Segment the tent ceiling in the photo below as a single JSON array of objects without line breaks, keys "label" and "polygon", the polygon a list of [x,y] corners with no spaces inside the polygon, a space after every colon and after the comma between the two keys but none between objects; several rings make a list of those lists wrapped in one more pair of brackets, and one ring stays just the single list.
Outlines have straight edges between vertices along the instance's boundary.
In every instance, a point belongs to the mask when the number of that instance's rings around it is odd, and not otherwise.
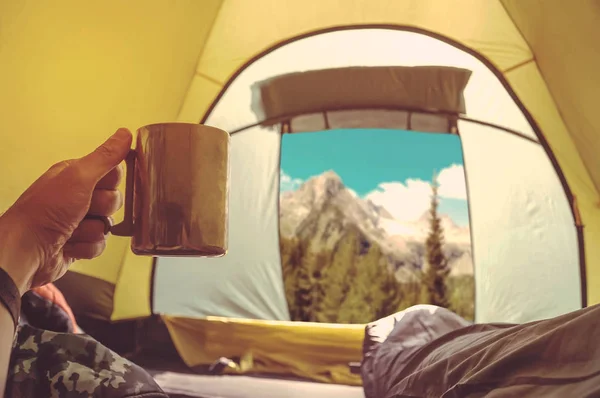
[{"label": "tent ceiling", "polygon": [[477,49],[484,55],[493,60],[501,70],[508,69],[532,57],[530,50],[499,1],[459,0],[440,2],[435,0],[371,1],[322,0],[294,1],[262,0],[260,6],[254,1],[231,1],[225,0],[222,6],[198,66],[198,73],[222,84],[226,82],[231,72],[237,69],[248,59],[274,44],[273,37],[277,41],[287,39],[319,29],[354,24],[390,24],[412,26],[428,29]]},{"label": "tent ceiling", "polygon": [[600,2],[596,0],[586,0],[567,2],[559,0],[539,1],[503,0],[506,9],[533,51],[536,62],[552,96],[594,182],[596,189],[600,188],[600,120],[598,113],[600,94],[600,35],[598,31],[600,24]]},{"label": "tent ceiling", "polygon": [[[0,148],[4,171],[28,164],[16,173],[3,173],[0,189],[0,210],[8,205],[22,189],[54,161],[76,156],[98,144],[118,127],[125,126],[134,129],[146,123],[176,119],[180,107],[219,4],[215,0],[166,2],[128,1],[110,1],[97,3],[63,0],[59,2],[49,1],[0,1],[0,119],[2,123],[2,144]],[[27,153],[38,160],[25,162],[22,153]]]}]

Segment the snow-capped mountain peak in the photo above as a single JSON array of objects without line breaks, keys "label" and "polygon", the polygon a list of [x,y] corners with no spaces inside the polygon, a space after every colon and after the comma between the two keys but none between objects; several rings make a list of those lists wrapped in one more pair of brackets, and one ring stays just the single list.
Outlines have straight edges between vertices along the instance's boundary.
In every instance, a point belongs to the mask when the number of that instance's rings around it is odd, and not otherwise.
[{"label": "snow-capped mountain peak", "polygon": [[[430,215],[428,211],[413,221],[398,220],[384,207],[361,198],[345,186],[341,178],[334,171],[328,171],[304,182],[297,190],[283,193],[280,198],[280,232],[282,237],[308,239],[310,250],[330,249],[335,246],[348,226],[357,229],[371,244],[377,244],[393,263],[408,264],[418,267],[422,266],[423,246],[430,229]],[[445,242],[451,256],[464,262],[464,253],[470,260],[470,233],[468,227],[459,227],[448,215],[440,214],[444,230]]]}]

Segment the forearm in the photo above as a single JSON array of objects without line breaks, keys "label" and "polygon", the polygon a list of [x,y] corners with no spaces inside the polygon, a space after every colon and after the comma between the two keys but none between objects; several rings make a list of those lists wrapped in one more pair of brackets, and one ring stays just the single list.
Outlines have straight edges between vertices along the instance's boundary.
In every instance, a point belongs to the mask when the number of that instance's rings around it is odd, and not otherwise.
[{"label": "forearm", "polygon": [[8,368],[11,354],[14,335],[14,325],[12,317],[4,305],[0,305],[0,397],[3,397],[6,385],[8,372]]},{"label": "forearm", "polygon": [[10,276],[18,289],[21,297],[30,289],[36,269],[33,258],[30,242],[32,238],[31,234],[27,234],[19,220],[8,212],[0,215],[0,268],[7,272]]},{"label": "forearm", "polygon": [[[8,372],[8,368],[11,355],[13,340],[15,335],[16,323],[18,320],[20,305],[21,289],[15,285],[10,273],[6,269],[1,262],[2,257],[0,254],[0,289],[2,289],[0,300],[0,393],[0,397],[4,397],[4,392],[6,387]],[[2,249],[0,244],[0,250]]]},{"label": "forearm", "polygon": [[[20,303],[20,297],[29,289],[32,272],[28,254],[23,240],[24,236],[19,229],[17,224],[5,214],[0,217],[0,271],[2,282],[0,286],[3,296],[3,300],[7,302]],[[8,370],[12,348],[13,339],[15,334],[15,320],[12,313],[4,303],[0,301],[0,397],[3,397],[6,386]],[[18,318],[18,309],[12,308]]]},{"label": "forearm", "polygon": [[0,299],[0,397],[4,397],[4,393],[6,386],[8,371],[12,348],[13,341],[20,311],[20,299],[22,295],[18,286],[16,286],[9,272],[3,267],[1,261],[2,257],[0,254],[0,289],[2,289]]}]

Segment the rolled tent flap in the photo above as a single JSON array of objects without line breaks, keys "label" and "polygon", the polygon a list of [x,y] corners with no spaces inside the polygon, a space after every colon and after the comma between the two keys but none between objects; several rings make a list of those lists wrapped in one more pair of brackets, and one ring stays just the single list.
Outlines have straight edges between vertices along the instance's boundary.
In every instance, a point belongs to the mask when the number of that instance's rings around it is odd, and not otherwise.
[{"label": "rolled tent flap", "polygon": [[[472,72],[462,68],[438,66],[386,66],[384,67],[353,67],[324,69],[286,74],[270,78],[254,84],[252,88],[252,108],[260,122],[266,126],[276,124],[284,120],[294,119],[298,116],[312,114],[312,118],[304,117],[302,121],[295,123],[297,131],[318,131],[323,123],[327,128],[360,127],[375,127],[369,124],[370,119],[377,119],[377,123],[387,127],[410,128],[411,118],[404,112],[400,115],[385,110],[425,111],[447,115],[466,114],[464,95],[464,91]],[[422,115],[420,119],[423,131],[439,131],[439,123],[425,122],[427,117]],[[369,115],[365,110],[377,110],[375,115]],[[358,114],[354,114],[348,110],[363,110]],[[386,125],[388,117],[391,121]],[[404,123],[398,123],[403,118]]]}]

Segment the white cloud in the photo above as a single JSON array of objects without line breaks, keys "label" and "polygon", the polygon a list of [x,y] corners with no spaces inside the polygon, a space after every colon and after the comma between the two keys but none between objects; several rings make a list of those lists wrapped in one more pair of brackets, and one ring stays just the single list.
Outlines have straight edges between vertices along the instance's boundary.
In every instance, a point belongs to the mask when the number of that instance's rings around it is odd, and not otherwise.
[{"label": "white cloud", "polygon": [[426,181],[415,179],[408,179],[406,183],[398,182],[393,182],[381,183],[376,190],[366,195],[365,199],[371,200],[376,205],[384,207],[393,216],[400,221],[415,221],[426,211],[430,204],[431,188],[430,184]]},{"label": "white cloud", "polygon": [[438,177],[439,189],[438,193],[441,198],[467,200],[467,194],[464,170],[464,166],[455,164],[449,167],[444,169],[439,173]]},{"label": "white cloud", "polygon": [[[430,205],[431,191],[431,182],[418,179],[409,179],[404,182],[389,182],[381,183],[378,188],[365,196],[365,199],[369,199],[375,204],[383,207],[388,211],[397,219],[401,221],[415,221],[419,218],[426,212]],[[446,199],[467,199],[466,187],[463,166],[457,165],[453,165],[440,171],[438,177],[438,181],[440,185],[438,193],[441,200]]]},{"label": "white cloud", "polygon": [[290,191],[294,191],[299,188],[299,186],[303,183],[303,179],[293,178],[282,170],[281,168],[280,170],[280,192]]}]

